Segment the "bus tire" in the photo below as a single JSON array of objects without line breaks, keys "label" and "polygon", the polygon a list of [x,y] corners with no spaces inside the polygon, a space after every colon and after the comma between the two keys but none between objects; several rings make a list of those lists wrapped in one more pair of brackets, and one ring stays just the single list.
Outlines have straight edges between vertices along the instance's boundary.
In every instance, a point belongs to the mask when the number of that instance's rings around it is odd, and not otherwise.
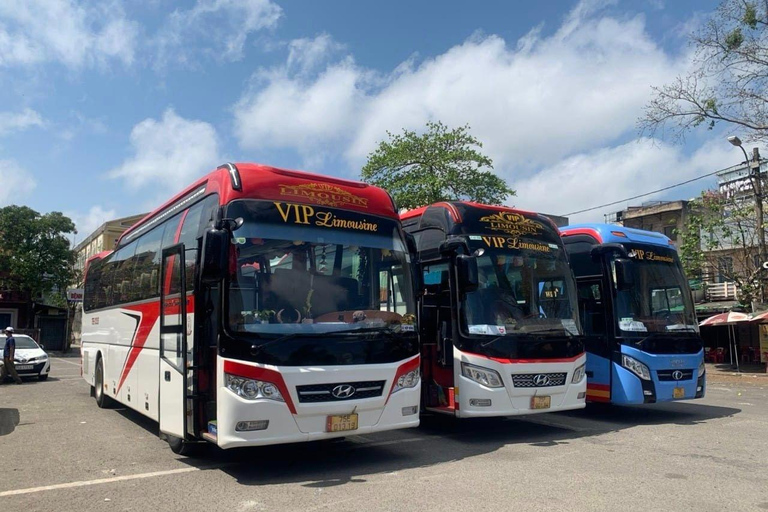
[{"label": "bus tire", "polygon": [[103,363],[103,358],[98,357],[95,370],[95,377],[94,394],[98,407],[104,409],[109,408],[113,405],[113,400],[105,394],[104,390]]},{"label": "bus tire", "polygon": [[169,446],[173,453],[184,456],[194,456],[199,454],[202,448],[201,443],[191,443],[172,435],[166,435]]}]

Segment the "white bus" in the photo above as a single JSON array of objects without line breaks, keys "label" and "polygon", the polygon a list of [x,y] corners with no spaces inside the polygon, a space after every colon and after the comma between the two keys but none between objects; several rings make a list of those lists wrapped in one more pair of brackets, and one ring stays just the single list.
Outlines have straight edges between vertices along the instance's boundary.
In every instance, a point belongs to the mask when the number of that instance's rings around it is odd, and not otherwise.
[{"label": "white bus", "polygon": [[86,270],[82,344],[82,372],[100,408],[118,402],[159,422],[160,431],[176,453],[184,453],[205,440],[224,448],[326,439],[346,435],[418,426],[420,389],[419,356],[413,279],[407,241],[390,196],[384,190],[361,183],[253,164],[226,164],[194,183],[124,233],[114,251],[92,258]]},{"label": "white bus", "polygon": [[457,201],[437,203],[401,214],[404,229],[415,236],[423,275],[423,293],[420,300],[422,374],[425,382],[422,404],[425,410],[461,418],[521,415],[584,408],[586,392],[586,356],[578,314],[575,283],[558,230],[546,216],[505,207]]}]

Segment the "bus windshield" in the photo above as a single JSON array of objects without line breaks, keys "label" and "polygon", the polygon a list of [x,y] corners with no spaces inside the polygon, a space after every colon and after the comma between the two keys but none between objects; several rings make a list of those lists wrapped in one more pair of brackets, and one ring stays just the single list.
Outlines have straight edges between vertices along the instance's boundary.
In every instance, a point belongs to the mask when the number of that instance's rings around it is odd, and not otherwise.
[{"label": "bus windshield", "polygon": [[482,243],[483,237],[469,237],[482,239],[469,245],[474,248],[483,248],[483,253],[478,258],[479,288],[475,291],[465,294],[462,305],[464,324],[469,335],[512,335],[516,333],[538,333],[542,335],[563,336],[578,335],[575,288],[568,264],[562,248],[554,243],[547,243],[537,239],[519,238],[512,242],[506,241],[501,248]]},{"label": "bus windshield", "polygon": [[396,221],[360,215],[349,211],[265,201],[237,201],[228,206],[227,217],[241,217],[244,224],[233,233],[227,306],[228,327],[231,332],[252,334],[271,339],[288,335],[292,337],[343,331],[352,333],[391,330],[415,334],[415,304],[409,256]]},{"label": "bus windshield", "polygon": [[615,258],[611,262],[612,277],[616,296],[614,304],[618,332],[620,336],[634,337],[645,336],[649,333],[690,332],[699,332],[688,287],[675,251],[671,249],[650,247],[628,247],[629,271],[631,285],[620,291],[617,286]]}]

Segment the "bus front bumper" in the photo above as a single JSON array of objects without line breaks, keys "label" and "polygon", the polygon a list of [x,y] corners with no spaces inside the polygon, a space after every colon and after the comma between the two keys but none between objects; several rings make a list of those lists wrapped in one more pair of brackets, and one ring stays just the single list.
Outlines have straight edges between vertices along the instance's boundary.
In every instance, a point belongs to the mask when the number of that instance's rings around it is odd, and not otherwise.
[{"label": "bus front bumper", "polygon": [[[300,414],[292,414],[286,403],[265,399],[249,401],[242,398],[225,389],[219,393],[219,414],[217,422],[217,445],[225,449],[229,448],[315,441],[403,428],[416,427],[420,424],[418,407],[420,394],[420,384],[413,388],[403,389],[391,395],[382,409],[380,399],[368,399],[331,404],[327,403],[313,404],[318,407],[308,408],[304,405]],[[354,413],[358,415],[358,429],[336,432],[326,432],[328,416],[335,415],[347,415]],[[260,430],[244,431],[237,430],[240,422],[261,422],[268,421],[266,428]]]}]

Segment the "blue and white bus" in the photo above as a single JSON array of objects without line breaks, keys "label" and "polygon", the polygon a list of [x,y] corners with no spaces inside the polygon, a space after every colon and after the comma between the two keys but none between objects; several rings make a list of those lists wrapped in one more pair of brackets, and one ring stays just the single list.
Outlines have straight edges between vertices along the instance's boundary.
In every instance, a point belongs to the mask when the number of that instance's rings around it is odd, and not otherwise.
[{"label": "blue and white bus", "polygon": [[579,311],[586,338],[587,362],[587,401],[620,404],[637,404],[704,397],[706,387],[702,342],[699,333],[691,294],[676,251],[669,238],[659,233],[606,224],[580,224],[561,228],[561,234],[577,283]]}]

